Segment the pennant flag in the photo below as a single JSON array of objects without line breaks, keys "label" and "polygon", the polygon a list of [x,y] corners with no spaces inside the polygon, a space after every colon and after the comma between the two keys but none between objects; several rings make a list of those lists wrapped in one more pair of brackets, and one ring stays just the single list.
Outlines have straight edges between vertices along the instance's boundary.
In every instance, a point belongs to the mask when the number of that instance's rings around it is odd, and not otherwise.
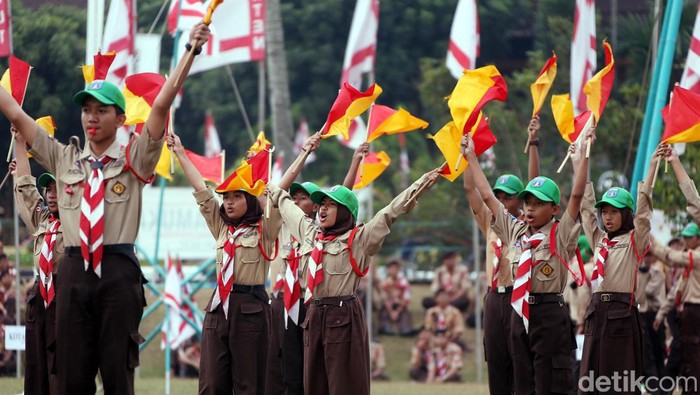
[{"label": "pennant flag", "polygon": [[260,131],[257,137],[255,142],[250,147],[248,151],[251,151],[255,153],[258,153],[264,150],[268,150],[270,149],[272,145],[270,141],[266,139],[264,132],[265,131]]},{"label": "pennant flag", "polygon": [[475,68],[476,62],[476,58],[479,54],[480,36],[480,31],[477,4],[476,0],[459,0],[455,13],[451,29],[446,62],[447,67],[454,78],[458,79],[462,76],[463,70]]},{"label": "pennant flag", "polygon": [[586,96],[584,93],[584,84],[591,79],[597,64],[596,57],[596,35],[595,0],[576,0],[573,35],[571,51],[570,72],[571,97],[575,105],[575,113],[578,114],[588,109]]},{"label": "pennant flag", "polygon": [[32,67],[26,62],[10,54],[9,59],[9,68],[5,72],[0,80],[0,84],[15,100],[21,107],[23,103],[29,78]]},{"label": "pennant flag", "polygon": [[185,300],[193,301],[191,288],[187,285],[183,285],[184,277],[182,271],[182,265],[179,259],[175,263],[169,254],[168,256],[164,292],[164,302],[169,308],[166,324],[162,328],[162,332],[161,349],[166,349],[166,339],[169,333],[169,349],[176,349],[184,342],[197,334],[197,330],[191,326],[183,316],[196,325],[201,330],[202,326],[202,322],[198,315],[194,313],[189,304]]},{"label": "pennant flag", "polygon": [[113,67],[109,68],[109,71],[105,79],[113,83],[117,86],[122,86],[126,77],[130,74],[135,51],[136,21],[135,0],[111,0],[109,10],[105,24],[102,46],[107,52],[115,54]]},{"label": "pennant flag", "polygon": [[38,118],[35,122],[45,130],[50,136],[54,136],[55,134],[55,130],[57,129],[56,125],[52,116],[43,116],[45,117]]},{"label": "pennant flag", "polygon": [[360,92],[346,82],[339,91],[338,95],[329,112],[326,122],[320,132],[324,138],[339,134],[343,136],[345,140],[349,140],[349,134],[348,130],[353,119],[363,113],[376,99],[382,92],[381,87],[376,83],[371,86],[364,92]]},{"label": "pennant flag", "polygon": [[540,110],[555,79],[557,71],[557,58],[555,53],[553,51],[553,56],[548,59],[539,74],[537,79],[530,87],[531,93],[533,100],[533,107],[532,118],[539,114]]},{"label": "pennant flag", "polygon": [[270,156],[268,150],[263,149],[248,160],[243,160],[243,163],[222,183],[216,189],[217,194],[232,191],[243,190],[255,196],[260,196],[263,192],[270,178],[269,171],[269,166]]},{"label": "pennant flag", "polygon": [[353,86],[362,87],[362,73],[372,73],[374,69],[374,63],[376,51],[376,40],[379,18],[379,0],[357,0],[355,8],[350,33],[348,38],[340,81],[341,85],[346,82]]},{"label": "pennant flag", "polygon": [[588,111],[583,112],[577,116],[574,116],[573,104],[570,99],[568,94],[563,94],[559,95],[553,95],[551,101],[551,106],[556,125],[559,132],[562,137],[567,143],[571,144],[577,140],[585,125],[588,121],[592,113]]},{"label": "pennant flag", "polygon": [[692,34],[692,36],[684,70],[680,83],[680,87],[700,94],[700,3],[699,5]]},{"label": "pennant flag", "polygon": [[106,79],[109,69],[113,62],[116,54],[113,52],[103,54],[99,52],[93,56],[93,65],[82,65],[82,71],[86,86],[95,80],[102,80]]},{"label": "pennant flag", "polygon": [[428,126],[428,122],[413,116],[407,111],[401,108],[395,110],[389,107],[375,104],[370,108],[368,135],[367,142],[371,142],[383,135],[394,134],[405,132],[417,129],[424,129]]},{"label": "pennant flag", "polygon": [[[205,116],[204,143],[204,156],[209,158],[218,156],[221,152],[222,148],[217,129],[216,129],[213,117],[211,111],[207,110]],[[220,183],[221,181],[217,182]]]},{"label": "pennant flag", "polygon": [[145,123],[148,118],[153,104],[165,81],[165,78],[159,74],[153,73],[140,73],[126,77],[125,85],[123,92],[126,103],[126,118],[125,125],[131,125]]},{"label": "pennant flag", "polygon": [[459,168],[455,169],[460,156],[462,156],[461,151],[461,142],[462,132],[456,126],[454,121],[450,121],[439,131],[434,135],[428,137],[435,141],[436,144],[443,155],[447,163],[442,169],[440,174],[451,182],[458,178],[468,166],[468,160],[461,160]]},{"label": "pennant flag", "polygon": [[457,128],[464,132],[471,130],[476,123],[481,109],[486,103],[492,100],[506,101],[507,96],[507,86],[505,81],[498,70],[495,66],[490,65],[473,70],[464,70],[462,77],[459,79],[448,101],[450,112]]},{"label": "pennant flag", "polygon": [[662,111],[662,115],[666,125],[661,141],[666,144],[685,143],[700,141],[700,94],[676,86],[673,91],[673,95],[669,104]]},{"label": "pennant flag", "polygon": [[479,156],[493,146],[497,141],[497,139],[490,129],[489,120],[483,113],[480,113],[476,124],[470,132],[475,148],[475,154]]},{"label": "pennant flag", "polygon": [[585,84],[584,88],[584,92],[587,98],[587,107],[593,114],[594,120],[597,124],[603,112],[611,92],[615,74],[613,53],[610,44],[605,41],[603,43],[605,54],[605,67],[602,69]]},{"label": "pennant flag", "polygon": [[[294,147],[293,147],[295,155],[299,155],[302,151],[304,144],[310,135],[308,123],[303,117],[300,122],[299,127],[295,136],[294,143]],[[316,160],[316,156],[313,151],[307,158],[305,165],[310,163]]]},{"label": "pennant flag", "polygon": [[189,150],[185,150],[186,155],[205,181],[209,181],[218,185],[222,183],[224,179],[225,154],[222,150],[217,156],[211,157],[207,157],[199,155]]},{"label": "pennant flag", "polygon": [[172,0],[170,6],[167,19],[168,31],[171,36],[175,36],[177,31],[186,32],[199,23],[205,17],[205,7],[201,0]]},{"label": "pennant flag", "polygon": [[355,179],[353,189],[361,189],[369,185],[386,170],[392,160],[384,150],[379,152],[370,152],[364,159],[364,168],[361,175],[359,169]]}]

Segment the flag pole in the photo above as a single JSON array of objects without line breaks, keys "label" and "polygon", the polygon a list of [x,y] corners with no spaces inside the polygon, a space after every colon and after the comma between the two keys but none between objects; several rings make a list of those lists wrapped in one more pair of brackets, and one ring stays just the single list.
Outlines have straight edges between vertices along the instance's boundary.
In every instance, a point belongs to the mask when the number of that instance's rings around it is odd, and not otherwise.
[{"label": "flag pole", "polygon": [[[371,120],[373,108],[375,104],[373,102],[370,108],[367,124],[366,137],[365,142],[368,142],[370,131],[371,124]],[[359,173],[360,179],[363,175],[364,171],[365,158],[366,156],[363,152],[359,168]]]},{"label": "flag pole", "polygon": [[[171,134],[175,133],[174,132],[174,115],[175,111],[173,106],[171,106],[170,109],[168,127],[168,132]],[[170,151],[170,172],[171,176],[175,172],[174,165],[174,154],[171,146]]]},{"label": "flag pole", "polygon": [[[271,146],[268,150],[269,155],[268,156],[268,183],[270,182],[272,175],[272,160],[273,152],[275,151],[275,147]],[[268,219],[270,218],[271,203],[271,200],[269,196],[266,197],[265,218]]]},{"label": "flag pole", "polygon": [[9,178],[11,172],[9,169],[6,175],[0,183],[0,190],[2,190],[2,188],[5,184]]},{"label": "flag pole", "polygon": [[225,170],[225,150],[222,150],[221,153],[221,182],[225,181],[224,180]]}]

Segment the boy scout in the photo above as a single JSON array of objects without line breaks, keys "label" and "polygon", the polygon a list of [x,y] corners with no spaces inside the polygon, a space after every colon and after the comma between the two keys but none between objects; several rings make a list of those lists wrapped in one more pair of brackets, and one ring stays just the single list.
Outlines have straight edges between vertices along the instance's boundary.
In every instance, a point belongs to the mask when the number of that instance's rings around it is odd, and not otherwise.
[{"label": "boy scout", "polygon": [[[99,368],[103,382],[105,393],[134,394],[133,373],[139,362],[139,344],[143,339],[137,332],[145,302],[142,276],[133,244],[137,235],[141,209],[141,190],[152,176],[161,151],[167,113],[177,93],[172,76],[165,83],[154,102],[143,133],[123,148],[116,140],[116,133],[125,121],[125,100],[118,87],[98,79],[74,96],[74,102],[82,107],[81,122],[87,141],[83,152],[71,145],[66,146],[53,139],[27,115],[6,91],[0,89],[0,110],[26,139],[37,162],[56,176],[60,217],[64,232],[65,253],[59,275],[63,286],[58,286],[57,327],[57,369],[60,394],[87,394],[95,392],[95,376]],[[201,23],[193,28],[189,38],[200,44],[208,41],[209,28]],[[182,58],[173,75],[187,75],[189,64]]]},{"label": "boy scout", "polygon": [[[586,179],[585,171],[578,173],[574,181],[569,204],[560,221],[554,219],[560,208],[560,192],[558,186],[549,178],[537,177],[530,181],[525,189],[518,195],[518,199],[524,200],[524,220],[520,220],[508,214],[503,205],[495,196],[478,164],[471,137],[467,134],[462,141],[463,152],[470,164],[466,169],[493,216],[491,226],[499,237],[508,247],[508,262],[518,262],[511,303],[514,308],[510,338],[513,345],[513,356],[515,392],[519,394],[538,393],[569,393],[573,381],[571,351],[575,348],[572,325],[569,316],[568,308],[564,305],[562,293],[567,284],[568,261],[576,249],[580,226],[576,222]],[[586,138],[593,138],[593,130],[588,130]],[[587,166],[587,160],[583,159],[582,166]]]},{"label": "boy scout", "polygon": [[16,137],[16,160],[10,164],[10,170],[15,169],[15,198],[18,204],[18,214],[34,237],[34,263],[38,274],[34,284],[27,294],[26,328],[26,360],[24,390],[25,394],[56,394],[58,387],[55,367],[56,337],[56,274],[64,252],[62,229],[58,212],[56,182],[53,175],[44,172],[39,178],[39,185],[44,188],[45,199],[41,196],[36,186],[35,178],[31,176],[24,140],[19,133]]}]

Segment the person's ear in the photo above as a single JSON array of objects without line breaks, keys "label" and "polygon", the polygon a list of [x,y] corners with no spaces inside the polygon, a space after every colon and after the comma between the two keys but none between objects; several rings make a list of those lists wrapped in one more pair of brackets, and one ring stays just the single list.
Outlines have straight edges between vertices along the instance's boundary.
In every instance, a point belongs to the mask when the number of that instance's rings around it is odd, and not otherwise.
[{"label": "person's ear", "polygon": [[559,204],[555,204],[557,205],[553,205],[553,215],[557,216],[561,208],[561,205]]}]

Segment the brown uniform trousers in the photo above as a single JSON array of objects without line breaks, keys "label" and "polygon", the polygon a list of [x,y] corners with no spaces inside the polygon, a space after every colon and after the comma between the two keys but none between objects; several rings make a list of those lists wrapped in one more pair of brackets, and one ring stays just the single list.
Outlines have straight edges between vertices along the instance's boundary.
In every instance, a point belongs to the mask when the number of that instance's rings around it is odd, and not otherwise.
[{"label": "brown uniform trousers", "polygon": [[339,395],[362,395],[370,393],[370,381],[368,339],[367,327],[362,308],[354,296],[342,296],[313,300],[308,309],[306,319],[301,326],[304,330],[304,387],[307,394],[320,395],[326,394]]},{"label": "brown uniform trousers", "polygon": [[[288,317],[287,328],[284,334],[284,341],[282,353],[284,365],[284,381],[287,395],[300,395],[304,394],[303,378],[304,368],[304,332],[302,327],[296,324]],[[304,322],[307,310],[304,304],[300,303],[299,317],[298,321],[300,324]]]},{"label": "brown uniform trousers", "polygon": [[[36,277],[35,283],[29,291],[27,297],[26,324],[26,355],[26,360],[24,386],[24,393],[28,395],[41,394],[58,394],[58,388],[55,362],[56,354],[56,300],[46,309],[39,288],[40,276]],[[54,277],[54,287],[56,278]]]},{"label": "brown uniform trousers", "polygon": [[484,340],[485,358],[487,362],[488,369],[489,389],[492,394],[510,394],[513,390],[513,374],[512,343],[508,341],[511,331],[512,308],[511,304],[512,286],[506,291],[500,292],[492,290],[486,294],[484,304]]},{"label": "brown uniform trousers", "polygon": [[277,296],[272,295],[270,299],[271,315],[270,328],[271,326],[271,335],[269,339],[267,361],[265,394],[270,395],[281,394],[285,394],[284,381],[284,373],[283,348],[285,331],[284,322],[284,308],[283,293],[281,290]]},{"label": "brown uniform trousers", "polygon": [[128,395],[134,394],[133,377],[134,370],[139,364],[139,344],[144,341],[138,330],[145,303],[143,287],[144,280],[134,250],[134,246],[130,244],[105,245],[102,265],[102,277],[98,278],[92,270],[85,270],[79,247],[67,247],[65,256],[59,268],[60,285],[57,289],[57,317],[56,338],[57,352],[56,357],[59,382],[59,394],[66,395],[95,394],[95,376],[100,369],[105,394]]}]

